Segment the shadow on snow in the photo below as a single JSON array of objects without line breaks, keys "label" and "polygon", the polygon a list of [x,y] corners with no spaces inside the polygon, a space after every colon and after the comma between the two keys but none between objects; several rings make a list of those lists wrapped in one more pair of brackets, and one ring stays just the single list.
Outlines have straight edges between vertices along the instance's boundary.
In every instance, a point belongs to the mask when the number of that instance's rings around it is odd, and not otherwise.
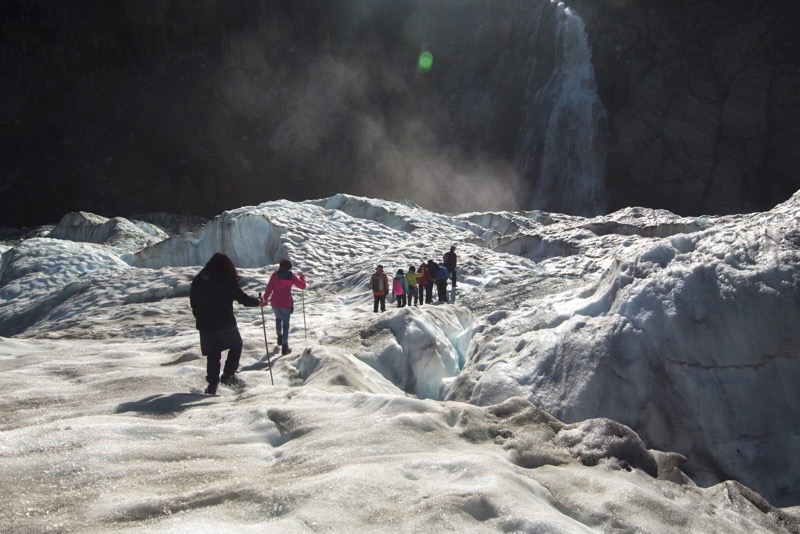
[{"label": "shadow on snow", "polygon": [[208,399],[208,396],[200,393],[175,393],[168,395],[153,395],[137,401],[122,403],[117,406],[116,413],[136,412],[145,414],[156,415],[175,415],[193,407],[202,406],[212,404],[209,402],[196,402],[204,399]]}]

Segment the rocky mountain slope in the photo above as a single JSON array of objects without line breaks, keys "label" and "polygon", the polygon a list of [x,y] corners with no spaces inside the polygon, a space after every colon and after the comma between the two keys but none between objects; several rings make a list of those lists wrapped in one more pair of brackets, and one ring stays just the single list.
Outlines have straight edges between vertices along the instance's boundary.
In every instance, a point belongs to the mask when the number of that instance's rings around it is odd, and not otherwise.
[{"label": "rocky mountain slope", "polygon": [[[65,212],[83,209],[109,216],[151,211],[211,214],[258,200],[331,195],[341,191],[385,197],[405,196],[431,209],[539,209],[588,214],[635,204],[685,214],[728,213],[770,208],[798,190],[800,111],[797,98],[800,70],[794,29],[800,21],[794,2],[569,0],[570,13],[583,19],[599,101],[593,104],[569,60],[581,40],[575,24],[565,24],[565,7],[544,0],[367,2],[302,0],[183,3],[24,2],[12,0],[0,8],[3,101],[0,106],[0,156],[5,164],[0,185],[0,224],[17,225],[56,221]],[[433,68],[422,72],[416,63],[422,50],[433,52]],[[582,113],[570,114],[582,89]]]}]

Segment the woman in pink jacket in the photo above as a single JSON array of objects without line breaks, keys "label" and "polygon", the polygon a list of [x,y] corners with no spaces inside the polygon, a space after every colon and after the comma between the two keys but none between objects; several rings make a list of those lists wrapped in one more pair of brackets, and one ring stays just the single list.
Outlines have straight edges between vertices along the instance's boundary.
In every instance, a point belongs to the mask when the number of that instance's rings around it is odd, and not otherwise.
[{"label": "woman in pink jacket", "polygon": [[279,269],[271,275],[263,297],[263,305],[267,304],[271,295],[271,305],[276,318],[276,325],[278,344],[282,346],[281,354],[285,355],[291,352],[288,345],[289,322],[293,309],[292,287],[296,286],[302,290],[306,288],[306,282],[302,273],[299,277],[291,272],[292,264],[288,259],[282,259],[279,265]]}]

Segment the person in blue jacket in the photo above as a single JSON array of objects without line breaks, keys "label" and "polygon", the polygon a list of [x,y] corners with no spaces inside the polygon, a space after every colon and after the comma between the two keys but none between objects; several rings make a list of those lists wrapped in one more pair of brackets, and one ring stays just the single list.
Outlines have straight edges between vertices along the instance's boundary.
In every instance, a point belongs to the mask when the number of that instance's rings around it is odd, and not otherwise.
[{"label": "person in blue jacket", "polygon": [[436,273],[436,282],[438,294],[438,303],[447,303],[447,291],[446,291],[448,279],[450,278],[450,272],[442,261],[438,266]]}]

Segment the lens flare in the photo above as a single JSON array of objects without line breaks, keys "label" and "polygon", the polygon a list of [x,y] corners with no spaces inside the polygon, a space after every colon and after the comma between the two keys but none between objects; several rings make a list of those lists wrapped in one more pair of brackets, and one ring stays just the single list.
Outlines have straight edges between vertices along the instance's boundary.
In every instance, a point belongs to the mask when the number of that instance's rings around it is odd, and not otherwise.
[{"label": "lens flare", "polygon": [[421,72],[427,72],[431,70],[433,63],[433,55],[430,51],[425,51],[420,54],[418,62],[418,67]]}]

